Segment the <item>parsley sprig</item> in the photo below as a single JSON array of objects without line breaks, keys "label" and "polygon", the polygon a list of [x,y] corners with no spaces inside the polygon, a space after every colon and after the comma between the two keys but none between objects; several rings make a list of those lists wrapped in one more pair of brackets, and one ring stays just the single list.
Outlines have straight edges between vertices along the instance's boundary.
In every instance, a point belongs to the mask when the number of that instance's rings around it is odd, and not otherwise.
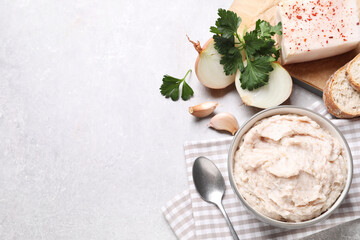
[{"label": "parsley sprig", "polygon": [[[225,74],[228,75],[235,74],[238,68],[241,72],[240,76],[241,88],[251,90],[258,88],[267,84],[269,79],[269,73],[273,70],[271,63],[279,58],[280,52],[280,48],[275,47],[275,42],[272,38],[275,34],[282,35],[282,27],[281,22],[274,26],[263,20],[258,19],[254,30],[249,32],[244,31],[243,37],[240,37],[237,30],[241,23],[241,18],[234,12],[223,9],[219,9],[218,12],[219,17],[216,22],[215,26],[210,27],[210,31],[215,34],[213,38],[215,42],[215,48],[222,56],[220,62],[223,66]],[[246,64],[243,63],[243,57],[246,61]]]},{"label": "parsley sprig", "polygon": [[185,101],[189,99],[194,93],[191,87],[187,84],[185,80],[187,76],[191,71],[191,70],[192,69],[188,70],[185,76],[181,79],[176,78],[169,75],[164,75],[162,80],[163,82],[160,88],[161,94],[167,98],[171,97],[170,98],[174,101],[176,101],[179,99],[180,91],[180,86],[182,83],[182,87],[181,98]]}]

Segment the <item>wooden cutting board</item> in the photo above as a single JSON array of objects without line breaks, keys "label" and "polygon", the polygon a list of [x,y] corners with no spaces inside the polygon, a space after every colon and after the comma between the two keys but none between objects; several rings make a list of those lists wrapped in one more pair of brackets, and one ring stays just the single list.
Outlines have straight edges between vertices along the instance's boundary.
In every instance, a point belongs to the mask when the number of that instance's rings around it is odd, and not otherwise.
[{"label": "wooden cutting board", "polygon": [[[292,64],[284,66],[293,77],[321,91],[324,89],[326,82],[334,72],[353,58],[360,52],[360,44],[357,49],[340,55],[324,59],[309,62]],[[245,26],[251,29],[251,26],[254,26],[257,19],[261,19],[271,22],[269,23],[275,24],[275,17],[276,5],[282,0],[234,0],[229,10],[236,12],[243,20],[238,32],[242,33]],[[360,14],[360,0],[357,0],[358,6],[358,11]]]}]

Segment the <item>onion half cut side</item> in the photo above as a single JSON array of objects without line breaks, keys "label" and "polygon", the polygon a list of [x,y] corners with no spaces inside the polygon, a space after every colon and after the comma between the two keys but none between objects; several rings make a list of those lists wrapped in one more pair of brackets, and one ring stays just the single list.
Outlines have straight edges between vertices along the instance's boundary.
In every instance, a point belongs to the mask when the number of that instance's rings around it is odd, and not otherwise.
[{"label": "onion half cut side", "polygon": [[222,89],[232,84],[235,80],[235,74],[227,76],[224,72],[223,65],[220,64],[221,56],[214,47],[214,41],[212,38],[207,41],[199,54],[195,64],[195,71],[198,78],[201,83],[205,86],[212,89]]},{"label": "onion half cut side", "polygon": [[271,66],[275,69],[269,74],[269,81],[267,85],[261,87],[251,91],[241,88],[240,77],[240,72],[238,70],[235,78],[235,82],[236,88],[242,100],[246,105],[264,109],[280,105],[281,104],[288,99],[291,94],[293,82],[291,77],[289,73],[277,62],[273,62]]}]

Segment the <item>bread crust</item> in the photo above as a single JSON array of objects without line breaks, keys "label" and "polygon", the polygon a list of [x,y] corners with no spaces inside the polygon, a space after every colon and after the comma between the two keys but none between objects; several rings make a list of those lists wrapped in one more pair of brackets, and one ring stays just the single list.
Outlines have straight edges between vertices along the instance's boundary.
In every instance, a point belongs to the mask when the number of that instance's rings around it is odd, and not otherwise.
[{"label": "bread crust", "polygon": [[348,80],[350,84],[355,90],[360,92],[360,83],[356,81],[355,80],[354,75],[353,77],[351,73],[350,72],[350,68],[352,68],[352,66],[356,61],[360,61],[360,54],[359,54],[352,60],[351,60],[347,66],[346,71],[346,75]]},{"label": "bread crust", "polygon": [[326,83],[326,85],[323,91],[323,99],[328,111],[333,115],[338,118],[353,118],[358,116],[360,115],[356,115],[348,113],[342,110],[341,109],[335,102],[333,98],[332,93],[333,84],[339,73],[343,70],[345,70],[348,64],[342,67],[333,74]]}]

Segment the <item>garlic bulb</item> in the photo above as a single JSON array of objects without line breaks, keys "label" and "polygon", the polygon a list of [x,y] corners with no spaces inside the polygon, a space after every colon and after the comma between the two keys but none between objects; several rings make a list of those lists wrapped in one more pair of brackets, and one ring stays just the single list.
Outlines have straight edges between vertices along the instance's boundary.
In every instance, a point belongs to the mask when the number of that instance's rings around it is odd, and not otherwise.
[{"label": "garlic bulb", "polygon": [[209,127],[211,127],[217,130],[224,130],[230,132],[233,136],[239,128],[239,127],[238,123],[236,119],[232,114],[228,113],[220,113],[216,115],[210,120]]},{"label": "garlic bulb", "polygon": [[204,117],[205,117],[211,114],[219,104],[216,102],[206,101],[208,102],[204,102],[195,106],[189,107],[189,112],[194,116],[199,118]]}]

